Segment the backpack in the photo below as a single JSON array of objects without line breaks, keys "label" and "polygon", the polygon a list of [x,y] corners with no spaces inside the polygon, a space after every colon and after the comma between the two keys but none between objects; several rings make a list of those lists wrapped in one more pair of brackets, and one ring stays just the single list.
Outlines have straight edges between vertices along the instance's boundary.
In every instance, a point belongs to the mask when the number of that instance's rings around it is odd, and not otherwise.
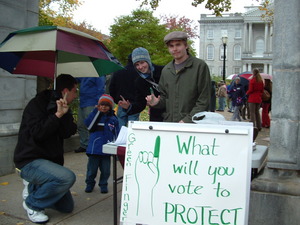
[{"label": "backpack", "polygon": [[269,92],[265,89],[264,90],[262,96],[262,101],[265,102],[270,100],[271,96]]}]

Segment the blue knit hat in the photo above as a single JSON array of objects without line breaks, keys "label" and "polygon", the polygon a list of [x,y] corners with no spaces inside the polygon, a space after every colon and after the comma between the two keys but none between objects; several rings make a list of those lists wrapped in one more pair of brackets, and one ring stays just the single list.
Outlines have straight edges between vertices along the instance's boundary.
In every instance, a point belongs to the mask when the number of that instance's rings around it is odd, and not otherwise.
[{"label": "blue knit hat", "polygon": [[154,67],[153,67],[149,53],[147,49],[141,47],[137,47],[139,48],[134,49],[132,53],[132,60],[133,64],[134,64],[139,61],[146,61],[148,64],[150,68],[150,71],[153,71],[154,69]]}]

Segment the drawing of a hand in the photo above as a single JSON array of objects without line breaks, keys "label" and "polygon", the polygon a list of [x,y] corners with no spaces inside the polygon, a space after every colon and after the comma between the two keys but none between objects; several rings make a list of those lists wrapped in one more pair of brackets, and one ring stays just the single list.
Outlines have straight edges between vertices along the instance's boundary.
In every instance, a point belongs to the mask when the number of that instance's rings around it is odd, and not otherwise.
[{"label": "drawing of a hand", "polygon": [[[137,216],[140,213],[147,214],[151,213],[152,217],[154,215],[153,206],[153,191],[155,187],[158,182],[160,173],[159,168],[159,163],[160,141],[160,136],[157,136],[156,139],[154,149],[154,153],[146,151],[140,151],[135,165],[135,178],[137,183],[138,189],[138,197],[137,212]],[[139,210],[140,204],[143,201],[148,208],[143,207],[143,212]]]}]

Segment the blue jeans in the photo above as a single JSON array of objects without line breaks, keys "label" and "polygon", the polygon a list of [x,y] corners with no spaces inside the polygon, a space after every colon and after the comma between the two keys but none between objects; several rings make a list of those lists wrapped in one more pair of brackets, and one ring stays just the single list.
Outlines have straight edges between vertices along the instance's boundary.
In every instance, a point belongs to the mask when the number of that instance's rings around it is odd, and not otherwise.
[{"label": "blue jeans", "polygon": [[231,120],[234,121],[236,120],[241,121],[240,112],[242,106],[235,106],[233,107],[234,111],[233,109],[233,114]]},{"label": "blue jeans", "polygon": [[52,208],[62,212],[68,213],[73,211],[74,206],[74,202],[71,194],[70,189],[75,182],[76,178],[75,174],[70,170],[60,165],[44,159],[38,159],[29,163],[22,168],[20,176],[24,179],[29,182],[28,188],[29,194],[26,200],[26,205],[33,210],[40,211],[46,208]]},{"label": "blue jeans", "polygon": [[126,110],[119,106],[118,109],[117,115],[119,123],[119,127],[121,128],[123,126],[127,126],[129,120],[130,121],[138,121],[139,119],[139,117],[140,113],[129,115],[127,114]]},{"label": "blue jeans", "polygon": [[87,148],[89,140],[89,131],[88,131],[86,126],[84,123],[84,121],[92,111],[95,107],[96,106],[87,106],[89,107],[80,108],[79,106],[78,111],[78,118],[77,127],[80,139],[80,147],[84,148],[85,149]]},{"label": "blue jeans", "polygon": [[224,111],[226,103],[226,97],[219,97],[219,106],[218,110],[220,110]]},{"label": "blue jeans", "polygon": [[96,184],[95,179],[97,175],[98,167],[101,173],[99,181],[99,187],[103,186],[107,186],[108,182],[107,182],[109,178],[110,174],[110,170],[111,164],[110,155],[88,155],[88,160],[87,169],[86,180],[85,180],[87,187],[89,187],[93,188],[95,185]]}]

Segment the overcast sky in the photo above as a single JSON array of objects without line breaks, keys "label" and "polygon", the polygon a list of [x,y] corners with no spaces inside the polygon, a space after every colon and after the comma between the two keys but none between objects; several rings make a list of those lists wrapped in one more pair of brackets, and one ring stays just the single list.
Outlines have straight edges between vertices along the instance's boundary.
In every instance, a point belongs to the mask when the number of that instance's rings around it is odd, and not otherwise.
[{"label": "overcast sky", "polygon": [[[84,20],[102,33],[108,35],[109,35],[109,27],[114,24],[114,20],[118,17],[131,14],[131,12],[139,8],[142,0],[138,1],[134,0],[106,0],[105,2],[100,0],[84,0],[83,5],[74,13],[74,17],[75,21],[79,22]],[[156,11],[154,11],[154,16],[158,18],[162,15],[170,16],[170,15],[182,17],[183,16],[192,20],[197,24],[197,22],[200,18],[200,14],[210,14],[213,12],[205,9],[204,4],[199,5],[195,7],[191,5],[192,0],[161,0],[160,4]],[[232,0],[232,8],[231,12],[244,12],[244,6],[257,5],[259,4],[256,0]],[[195,40],[195,47],[199,46],[199,40]],[[148,9],[150,8],[148,5]]]}]

